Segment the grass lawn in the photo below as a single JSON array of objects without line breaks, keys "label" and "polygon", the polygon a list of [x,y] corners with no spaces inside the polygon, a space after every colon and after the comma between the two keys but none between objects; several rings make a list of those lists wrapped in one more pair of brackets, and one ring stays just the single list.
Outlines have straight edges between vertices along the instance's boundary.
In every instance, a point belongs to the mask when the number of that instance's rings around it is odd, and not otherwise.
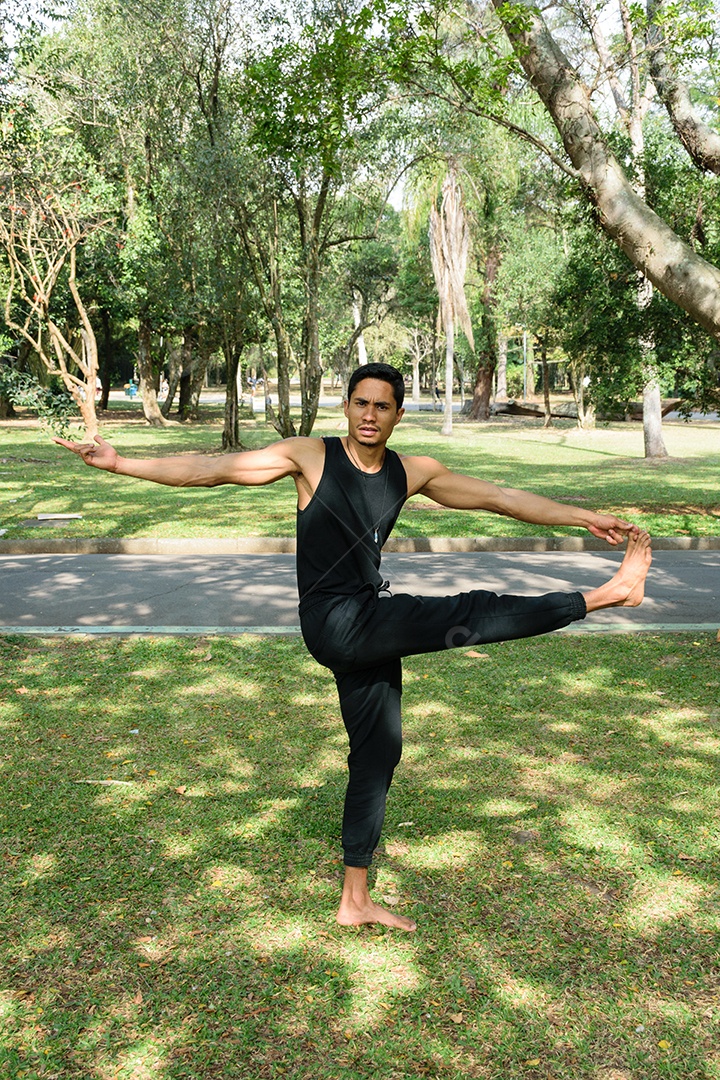
[{"label": "grass lawn", "polygon": [[[297,639],[0,639],[0,831],[3,871],[0,881],[0,1077],[69,1080],[266,1080],[418,1080],[717,1080],[720,1076],[720,933],[719,852],[720,646],[712,636],[559,636],[489,647],[487,655],[445,654],[406,662],[405,753],[392,791],[375,892],[420,923],[413,936],[379,929],[339,930],[333,920],[341,872],[338,841],[346,748],[331,676],[312,662]],[[486,438],[506,465],[514,452],[502,434]],[[49,478],[62,475],[54,452],[43,446]],[[168,435],[177,448],[191,433]]]},{"label": "grass lawn", "polygon": [[[671,459],[659,465],[644,462],[640,425],[620,424],[603,426],[592,432],[581,432],[568,420],[545,432],[537,419],[497,419],[487,425],[457,423],[451,440],[440,435],[438,415],[408,413],[393,436],[392,444],[399,452],[429,454],[440,458],[451,467],[503,485],[525,488],[562,501],[572,501],[632,518],[656,536],[720,535],[720,425],[667,423],[665,435]],[[87,537],[152,537],[292,536],[295,524],[295,491],[291,479],[266,488],[177,490],[114,477],[84,468],[78,459],[52,444],[35,423],[17,421],[0,423],[0,526],[9,538],[48,536]],[[206,424],[175,426],[158,432],[120,410],[101,430],[124,453],[143,456],[218,451],[222,429],[217,409],[208,408]],[[569,530],[544,528],[486,514],[450,511],[417,497],[405,506],[395,530],[397,536],[568,535]],[[242,424],[242,437],[249,448],[261,447],[277,437],[268,425],[249,418]],[[81,513],[84,519],[49,530],[21,525],[41,513]],[[338,435],[346,429],[340,409],[322,412],[314,433]]]}]

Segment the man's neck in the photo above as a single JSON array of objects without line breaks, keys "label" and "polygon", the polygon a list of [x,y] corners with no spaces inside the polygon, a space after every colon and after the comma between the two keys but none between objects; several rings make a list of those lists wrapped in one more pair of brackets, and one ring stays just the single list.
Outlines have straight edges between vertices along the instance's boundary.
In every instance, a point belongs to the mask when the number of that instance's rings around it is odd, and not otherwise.
[{"label": "man's neck", "polygon": [[380,471],[384,462],[386,451],[386,444],[367,446],[358,442],[348,435],[344,440],[347,452],[351,460],[361,471],[371,473]]}]

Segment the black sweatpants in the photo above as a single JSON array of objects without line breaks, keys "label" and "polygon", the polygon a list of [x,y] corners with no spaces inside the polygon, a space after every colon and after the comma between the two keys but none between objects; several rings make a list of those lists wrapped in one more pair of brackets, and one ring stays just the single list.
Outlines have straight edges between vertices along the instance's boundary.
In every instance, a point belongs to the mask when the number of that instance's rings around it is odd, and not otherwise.
[{"label": "black sweatpants", "polygon": [[314,659],[333,671],[350,744],[348,785],[345,802],[342,839],[346,866],[369,867],[381,833],[387,793],[401,755],[401,657],[544,634],[586,617],[583,594],[554,592],[538,596],[499,595],[481,589],[446,597],[389,596],[367,586],[351,597],[322,599],[301,614],[302,635]]}]

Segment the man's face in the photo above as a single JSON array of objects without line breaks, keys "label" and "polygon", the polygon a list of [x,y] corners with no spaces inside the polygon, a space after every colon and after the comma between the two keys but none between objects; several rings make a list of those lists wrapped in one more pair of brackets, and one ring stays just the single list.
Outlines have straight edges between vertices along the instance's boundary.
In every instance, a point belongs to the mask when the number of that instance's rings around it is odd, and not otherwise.
[{"label": "man's face", "polygon": [[384,445],[395,427],[405,413],[403,408],[398,409],[396,404],[392,386],[385,381],[371,378],[361,380],[355,387],[349,401],[344,402],[345,414],[348,420],[348,435],[362,445],[369,446]]}]

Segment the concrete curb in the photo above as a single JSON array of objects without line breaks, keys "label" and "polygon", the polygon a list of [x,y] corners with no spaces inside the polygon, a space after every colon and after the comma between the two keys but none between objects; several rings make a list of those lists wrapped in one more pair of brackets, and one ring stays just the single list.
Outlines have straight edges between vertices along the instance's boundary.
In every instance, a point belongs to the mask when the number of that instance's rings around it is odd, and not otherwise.
[{"label": "concrete curb", "polygon": [[[156,555],[169,556],[194,555],[295,554],[295,537],[247,537],[176,539],[152,538],[36,538],[24,540],[0,540],[0,555],[79,555],[102,554]],[[387,553],[410,553],[421,552],[444,553],[497,552],[576,552],[613,550],[606,543],[593,537],[480,537],[460,538],[438,537],[390,538],[383,549]],[[705,537],[652,537],[653,551],[720,551],[720,536]]]}]

